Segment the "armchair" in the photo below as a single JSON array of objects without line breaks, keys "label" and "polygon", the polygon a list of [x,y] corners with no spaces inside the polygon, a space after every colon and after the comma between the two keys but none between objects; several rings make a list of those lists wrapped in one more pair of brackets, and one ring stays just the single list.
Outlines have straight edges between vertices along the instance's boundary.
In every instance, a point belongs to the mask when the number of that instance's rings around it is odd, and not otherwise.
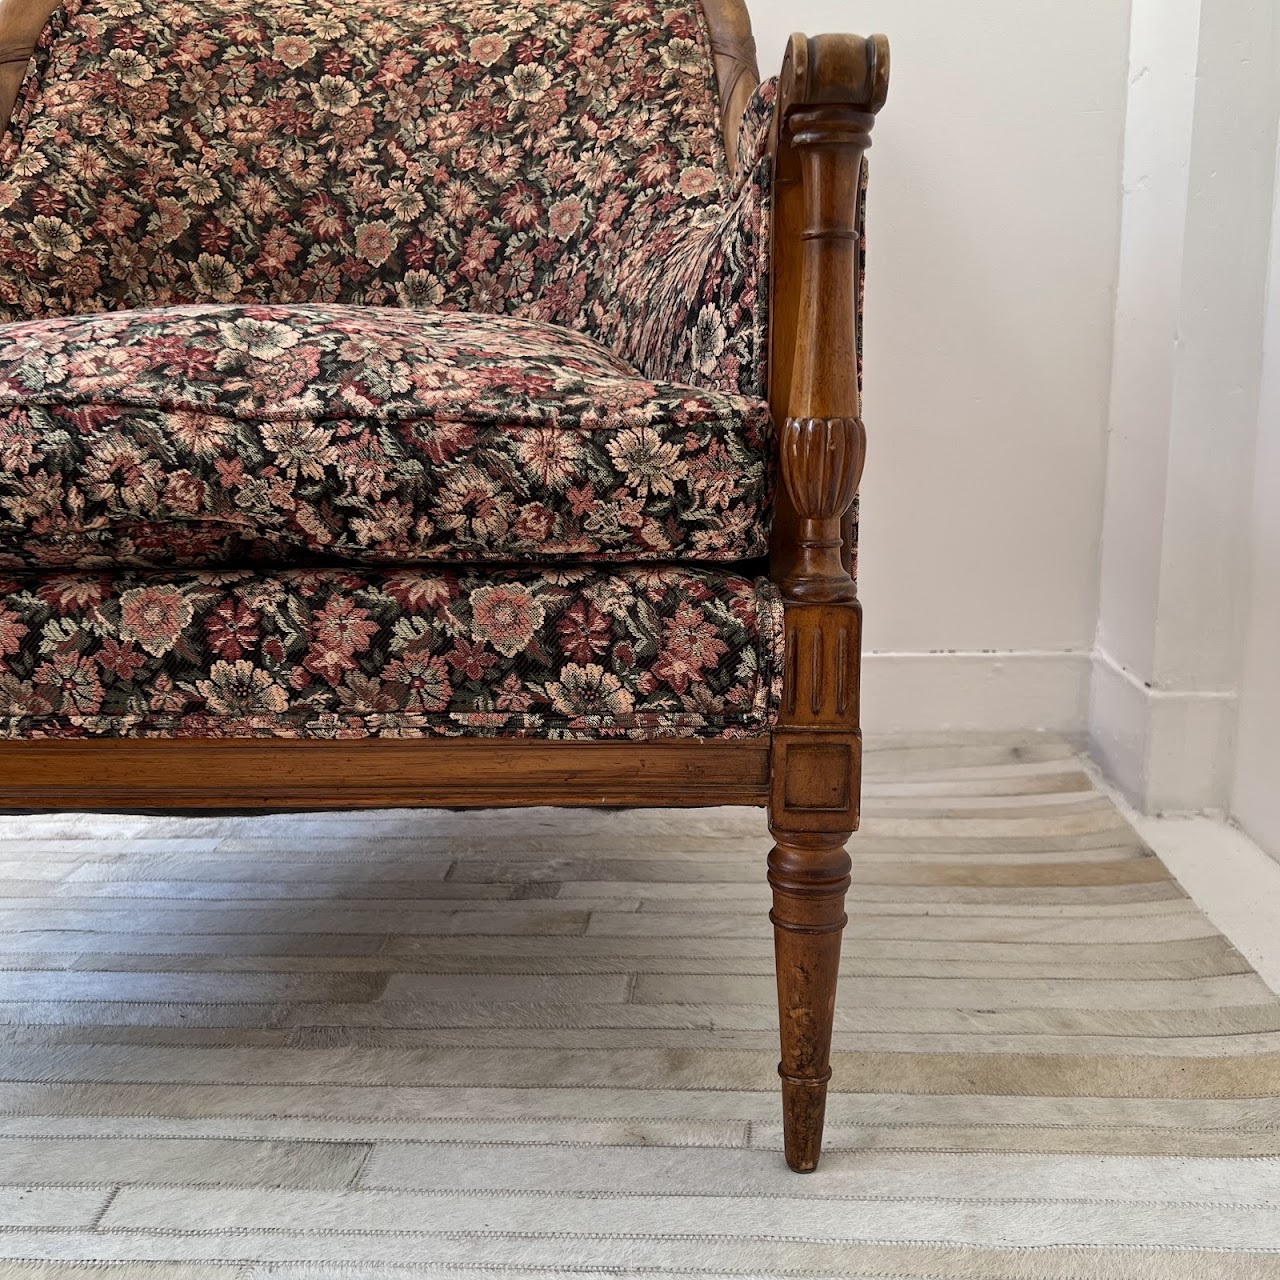
[{"label": "armchair", "polygon": [[388,0],[371,10],[356,0],[65,0],[0,0],[0,180],[0,807],[11,809],[304,809],[373,806],[768,805],[787,1162],[812,1171],[820,1152],[850,838],[858,823],[860,610],[854,585],[855,504],[865,444],[859,405],[863,158],[889,79],[884,37],[792,36],[780,77],[760,84],[744,0],[462,0]]}]

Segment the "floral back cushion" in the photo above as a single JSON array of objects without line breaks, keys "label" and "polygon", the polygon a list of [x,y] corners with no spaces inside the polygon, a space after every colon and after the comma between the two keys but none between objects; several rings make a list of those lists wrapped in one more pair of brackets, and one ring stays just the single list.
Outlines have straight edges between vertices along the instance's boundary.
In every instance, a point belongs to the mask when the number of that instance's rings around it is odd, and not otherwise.
[{"label": "floral back cushion", "polygon": [[760,162],[736,185],[727,175],[708,32],[696,0],[230,0],[68,0],[46,30],[0,154],[0,321],[169,304],[326,302],[458,309],[526,317],[590,332],[652,376],[763,395],[768,176]]}]

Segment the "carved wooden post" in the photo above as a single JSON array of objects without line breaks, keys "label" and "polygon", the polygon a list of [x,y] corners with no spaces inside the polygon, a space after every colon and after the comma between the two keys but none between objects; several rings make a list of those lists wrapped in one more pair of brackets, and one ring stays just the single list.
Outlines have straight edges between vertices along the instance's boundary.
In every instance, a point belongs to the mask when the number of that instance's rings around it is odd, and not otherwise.
[{"label": "carved wooden post", "polygon": [[[784,487],[772,560],[785,602],[784,699],[772,747],[770,825],[775,844],[768,861],[778,978],[785,1144],[788,1163],[799,1172],[816,1168],[821,1148],[845,898],[851,864],[844,845],[858,824],[861,754],[858,712],[861,612],[848,568],[841,526],[854,501],[866,452],[857,381],[857,203],[862,161],[887,84],[887,46],[882,38],[793,37],[782,81],[778,130],[779,231],[791,244],[776,243],[778,320],[775,332],[773,403],[780,425],[779,461]],[[795,341],[789,350],[778,349],[788,327]]]}]

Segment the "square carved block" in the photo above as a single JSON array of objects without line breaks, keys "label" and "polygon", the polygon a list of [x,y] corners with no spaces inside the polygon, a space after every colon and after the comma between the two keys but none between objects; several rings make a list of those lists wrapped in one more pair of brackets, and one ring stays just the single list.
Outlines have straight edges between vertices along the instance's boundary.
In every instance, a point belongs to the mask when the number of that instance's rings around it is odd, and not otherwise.
[{"label": "square carved block", "polygon": [[771,773],[770,821],[790,830],[820,832],[856,830],[858,826],[861,766],[861,740],[859,732],[821,733],[774,734]]}]

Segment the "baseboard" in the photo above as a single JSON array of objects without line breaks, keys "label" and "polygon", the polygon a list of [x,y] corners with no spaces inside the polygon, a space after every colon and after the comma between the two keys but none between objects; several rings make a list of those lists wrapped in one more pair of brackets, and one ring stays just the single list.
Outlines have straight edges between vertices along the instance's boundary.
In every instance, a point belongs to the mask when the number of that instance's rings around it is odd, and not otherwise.
[{"label": "baseboard", "polygon": [[1078,734],[1087,729],[1091,662],[1087,651],[868,652],[863,655],[862,724],[866,733],[923,732],[938,730],[1009,731],[1035,729]]},{"label": "baseboard", "polygon": [[1069,651],[869,652],[863,658],[862,723],[867,735],[957,730],[1003,732],[1035,729],[1088,737],[1090,751],[1137,809],[1149,814],[1201,813],[1227,807],[1236,720],[1236,695],[1230,692],[1151,689],[1102,651]]},{"label": "baseboard", "polygon": [[1228,803],[1237,712],[1236,693],[1216,690],[1171,690],[1150,687],[1100,649],[1092,656],[1088,720],[1091,752],[1136,808],[1147,814],[1196,813],[1224,809]]}]

